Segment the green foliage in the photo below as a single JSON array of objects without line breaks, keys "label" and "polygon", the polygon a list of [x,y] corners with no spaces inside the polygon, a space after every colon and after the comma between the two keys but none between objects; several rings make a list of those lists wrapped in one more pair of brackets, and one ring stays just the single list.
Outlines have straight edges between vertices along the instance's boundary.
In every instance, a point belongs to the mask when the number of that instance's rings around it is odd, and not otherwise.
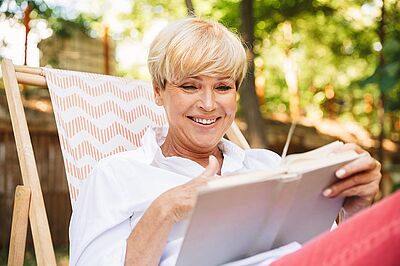
[{"label": "green foliage", "polygon": [[[385,23],[385,40],[382,52],[383,59],[382,62],[375,64],[375,69],[368,73],[372,73],[359,81],[358,84],[363,90],[374,88],[377,92],[377,97],[383,96],[386,114],[384,130],[385,135],[391,137],[394,141],[399,141],[399,133],[400,131],[399,122],[392,118],[400,118],[400,3],[396,1],[386,6]],[[376,126],[376,123],[372,125]]]},{"label": "green foliage", "polygon": [[[265,81],[264,88],[264,104],[261,109],[265,114],[289,112],[289,95],[284,73],[284,63],[289,54],[297,66],[297,72],[300,103],[303,114],[307,115],[357,121],[374,135],[378,134],[380,130],[376,108],[381,92],[385,94],[386,110],[393,116],[400,115],[400,6],[399,1],[391,0],[386,1],[384,54],[385,64],[379,67],[379,51],[380,45],[378,33],[380,14],[379,1],[343,0],[334,1],[322,0],[254,0],[255,38],[256,76],[262,76]],[[185,1],[138,0],[132,2],[131,11],[120,15],[119,19],[123,21],[117,40],[141,41],[147,32],[151,31],[152,24],[185,17],[187,13]],[[0,7],[9,16],[21,18],[21,12],[28,3],[32,7],[31,19],[45,18],[56,33],[68,37],[70,28],[77,27],[89,32],[100,24],[102,18],[84,14],[65,14],[64,8],[53,6],[49,7],[44,0],[0,0]],[[235,32],[240,32],[240,0],[212,0],[208,1],[192,0],[197,15],[204,18],[212,18],[220,21]],[[119,73],[135,78],[143,78],[142,66],[136,65]],[[289,42],[285,36],[284,23],[291,25],[292,36]],[[3,8],[12,2],[16,4],[13,9]],[[326,94],[331,87],[334,93],[333,97]],[[393,126],[387,130],[396,130]]]},{"label": "green foliage", "polygon": [[[146,32],[147,33],[153,31],[152,27],[155,24],[178,19],[187,16],[187,10],[184,1],[163,0],[165,1],[157,0],[137,0],[132,2],[132,8],[130,12],[120,15],[119,19],[126,22],[124,28],[118,30],[122,33],[118,38],[121,40],[127,40],[131,42],[142,42]],[[117,70],[119,75],[123,75],[135,79],[149,79],[149,75],[143,74],[148,72],[142,69],[148,66],[139,65],[132,65],[129,69]]]},{"label": "green foliage", "polygon": [[74,13],[72,14],[60,6],[50,6],[43,0],[0,0],[0,9],[4,10],[4,14],[9,18],[23,19],[24,10],[29,6],[31,10],[30,15],[30,20],[41,19],[45,19],[54,32],[60,36],[66,37],[70,37],[73,29],[77,29],[89,33],[91,29],[91,23],[101,20],[101,17],[96,17],[86,14]]},{"label": "green foliage", "polygon": [[390,36],[390,38],[385,42],[383,50],[384,64],[378,65],[373,74],[364,80],[360,81],[360,86],[365,87],[368,85],[373,84],[377,85],[380,90],[383,94],[387,94],[393,89],[397,88],[400,83],[400,38],[396,39],[397,36]]},{"label": "green foliage", "polygon": [[[289,52],[297,65],[299,94],[301,107],[305,115],[327,116],[345,120],[356,120],[374,135],[379,135],[380,129],[376,108],[379,98],[379,90],[377,86],[365,85],[381,81],[380,90],[387,92],[387,109],[399,113],[400,100],[399,85],[400,61],[399,57],[400,45],[400,25],[399,4],[394,1],[386,1],[386,27],[387,37],[384,48],[386,63],[382,69],[378,67],[379,61],[379,40],[378,31],[380,16],[380,7],[377,1],[358,1],[342,0],[338,1],[310,0],[295,1],[257,0],[255,4],[255,53],[261,63],[257,68],[257,74],[265,77],[265,104],[262,108],[264,113],[289,112],[289,96],[284,74],[284,62]],[[205,14],[222,21],[234,28],[239,29],[240,1],[224,0],[214,6]],[[283,28],[284,23],[290,23],[292,30],[291,42],[286,41]],[[335,98],[328,98],[326,91],[329,86],[333,88]],[[380,79],[378,75],[384,75]]]},{"label": "green foliage", "polygon": [[132,9],[130,13],[122,15],[121,19],[133,22],[127,26],[124,30],[124,36],[132,36],[132,31],[138,33],[134,38],[139,40],[142,39],[145,32],[150,29],[150,28],[155,21],[164,19],[168,20],[172,20],[184,17],[186,16],[186,8],[183,1],[163,0],[165,1],[157,0],[138,0],[132,2]]}]

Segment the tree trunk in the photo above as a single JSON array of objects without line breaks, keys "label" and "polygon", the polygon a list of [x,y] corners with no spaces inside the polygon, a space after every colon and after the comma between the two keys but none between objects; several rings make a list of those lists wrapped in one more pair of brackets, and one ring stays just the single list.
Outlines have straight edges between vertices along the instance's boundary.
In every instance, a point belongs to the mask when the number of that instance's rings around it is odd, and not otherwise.
[{"label": "tree trunk", "polygon": [[24,17],[23,21],[25,29],[24,52],[24,65],[27,65],[28,49],[28,37],[30,30],[30,25],[29,27],[30,19],[30,14],[32,9],[31,8],[29,4],[28,4],[24,12]]},{"label": "tree trunk", "polygon": [[247,125],[247,134],[250,145],[254,148],[259,147],[266,148],[266,136],[264,128],[264,122],[261,114],[255,89],[255,80],[254,71],[255,67],[254,62],[254,54],[253,50],[254,42],[254,25],[253,4],[253,0],[242,0],[241,5],[241,33],[243,39],[247,45],[247,55],[249,63],[248,72],[243,82],[242,87],[240,90],[240,102],[243,109],[244,118]]},{"label": "tree trunk", "polygon": [[185,0],[185,2],[187,9],[188,16],[192,16],[193,17],[195,16],[195,12],[192,1],[190,0]]},{"label": "tree trunk", "polygon": [[[385,97],[384,92],[380,89],[380,95],[379,102],[377,108],[381,131],[380,129],[379,139],[378,158],[382,165],[382,179],[380,185],[380,190],[383,196],[384,197],[390,194],[392,189],[393,184],[390,174],[385,170],[384,163],[385,165],[384,150],[383,144],[385,137],[384,128],[385,112],[384,108],[385,102]],[[382,47],[384,46],[385,38],[385,2],[386,1],[382,0],[381,15],[381,19],[379,27],[379,36]],[[379,63],[380,67],[383,67],[385,63],[384,52],[383,47],[380,52]]]},{"label": "tree trunk", "polygon": [[104,70],[104,74],[108,75],[112,74],[110,72],[110,56],[109,51],[110,53],[109,36],[109,28],[108,24],[104,24],[103,27],[103,52]]}]

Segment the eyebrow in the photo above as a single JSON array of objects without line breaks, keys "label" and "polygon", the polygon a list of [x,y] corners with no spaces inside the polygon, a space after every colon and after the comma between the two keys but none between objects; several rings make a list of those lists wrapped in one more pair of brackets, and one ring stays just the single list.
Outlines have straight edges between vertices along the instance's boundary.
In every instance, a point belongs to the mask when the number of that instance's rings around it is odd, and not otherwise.
[{"label": "eyebrow", "polygon": [[[216,77],[217,81],[228,81],[235,82],[232,78],[228,77],[224,77],[220,78]],[[198,76],[194,76],[192,77],[188,77],[184,79],[193,79],[197,80],[202,81],[204,80],[200,77]]]}]

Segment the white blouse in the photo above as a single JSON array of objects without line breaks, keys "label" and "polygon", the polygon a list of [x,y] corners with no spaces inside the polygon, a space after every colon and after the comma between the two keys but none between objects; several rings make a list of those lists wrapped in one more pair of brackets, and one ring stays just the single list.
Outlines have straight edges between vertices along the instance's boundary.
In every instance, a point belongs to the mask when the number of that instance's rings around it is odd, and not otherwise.
[{"label": "white blouse", "polygon": [[[81,189],[72,216],[70,226],[70,265],[124,265],[127,239],[146,209],[154,199],[167,190],[179,185],[183,184],[200,175],[205,170],[202,166],[192,160],[180,157],[164,157],[159,146],[164,142],[167,132],[167,128],[152,128],[147,131],[143,139],[142,146],[138,149],[116,154],[100,161]],[[221,175],[236,173],[252,170],[272,169],[278,167],[281,158],[274,152],[262,149],[254,149],[244,150],[226,139],[222,139],[218,146],[223,153],[224,158],[221,171]],[[174,225],[169,237],[160,261],[160,265],[174,265],[183,240],[184,221]]]}]

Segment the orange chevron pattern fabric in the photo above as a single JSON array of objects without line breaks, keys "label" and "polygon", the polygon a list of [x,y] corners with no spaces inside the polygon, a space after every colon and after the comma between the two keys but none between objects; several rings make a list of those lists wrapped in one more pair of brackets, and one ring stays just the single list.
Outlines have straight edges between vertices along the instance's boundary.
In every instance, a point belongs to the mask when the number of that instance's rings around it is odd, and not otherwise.
[{"label": "orange chevron pattern fabric", "polygon": [[155,104],[153,91],[151,83],[147,82],[97,74],[53,69],[43,68],[50,94],[59,136],[69,188],[72,207],[73,207],[79,192],[79,188],[100,159],[119,152],[134,149],[140,145],[143,136],[148,127],[153,125],[166,126],[167,121],[164,109]]}]

